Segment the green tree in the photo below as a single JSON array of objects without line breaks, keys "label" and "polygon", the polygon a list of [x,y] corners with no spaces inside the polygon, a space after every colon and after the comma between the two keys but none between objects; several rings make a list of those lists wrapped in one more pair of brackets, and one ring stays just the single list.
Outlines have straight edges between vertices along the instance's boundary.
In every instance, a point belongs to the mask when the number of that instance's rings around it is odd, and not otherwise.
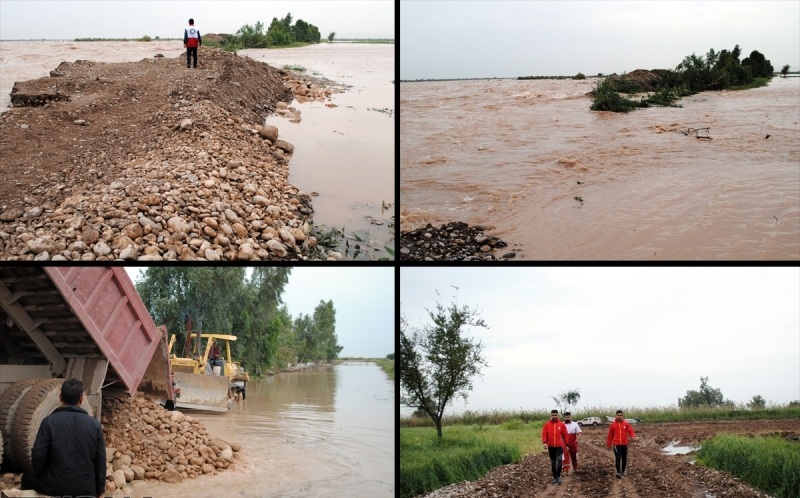
[{"label": "green tree", "polygon": [[255,26],[245,25],[240,28],[236,33],[237,40],[243,48],[267,48],[267,37],[264,32],[264,26],[262,22],[258,21]]},{"label": "green tree", "polygon": [[328,301],[321,301],[315,309],[313,316],[313,325],[318,344],[316,357],[313,361],[324,361],[329,362],[335,360],[343,348],[339,345],[335,329],[335,310],[332,299]]},{"label": "green tree", "polygon": [[789,71],[790,67],[788,64],[784,66],[783,66],[781,70],[781,75],[784,77],[786,77]]},{"label": "green tree", "polygon": [[702,406],[718,406],[730,404],[730,401],[725,401],[720,389],[710,387],[708,384],[708,377],[700,377],[701,383],[699,391],[689,390],[684,397],[678,400],[679,407],[686,407],[688,408]]},{"label": "green tree", "polygon": [[330,32],[327,38],[330,44],[333,40],[335,36],[335,32]]},{"label": "green tree", "polygon": [[774,69],[770,61],[766,59],[764,55],[755,50],[750,53],[750,56],[744,59],[741,64],[744,67],[749,67],[754,78],[771,78],[773,74]]},{"label": "green tree", "polygon": [[755,395],[752,399],[747,405],[750,409],[762,409],[766,406],[766,402],[762,396],[760,395]]},{"label": "green tree", "polygon": [[432,323],[421,330],[407,330],[406,320],[401,316],[400,337],[400,363],[401,403],[422,411],[432,418],[437,430],[438,439],[442,439],[442,418],[446,407],[457,396],[466,400],[472,388],[472,380],[487,363],[482,356],[483,344],[461,334],[469,327],[488,327],[475,311],[466,306],[451,305],[447,308],[438,300],[435,312],[427,310]]},{"label": "green tree", "polygon": [[187,316],[191,316],[193,331],[197,332],[208,331],[231,332],[234,319],[240,309],[240,299],[244,291],[244,267],[149,267],[137,286],[137,290],[157,325],[165,324],[169,333],[178,335],[174,352],[183,354],[186,339],[185,324]]},{"label": "green tree", "polygon": [[566,411],[570,411],[570,406],[576,406],[580,398],[579,388],[573,390],[562,393],[558,396],[551,396],[551,397],[559,408],[562,414]]}]

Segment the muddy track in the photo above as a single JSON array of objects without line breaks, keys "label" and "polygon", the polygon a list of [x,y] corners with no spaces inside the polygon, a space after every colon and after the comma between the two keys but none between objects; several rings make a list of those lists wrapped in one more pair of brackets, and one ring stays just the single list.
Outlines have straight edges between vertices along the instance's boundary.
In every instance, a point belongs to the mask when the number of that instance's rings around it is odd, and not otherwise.
[{"label": "muddy track", "polygon": [[757,435],[779,434],[784,436],[800,432],[800,422],[793,420],[642,424],[635,428],[638,437],[630,446],[625,477],[619,480],[615,478],[614,455],[605,445],[607,427],[585,428],[578,455],[579,468],[563,478],[561,486],[549,484],[551,477],[550,462],[546,453],[529,454],[519,462],[495,468],[477,481],[459,483],[425,495],[429,498],[506,497],[512,498],[535,497],[601,498],[605,497],[640,498],[658,497],[703,498],[711,494],[718,498],[761,498],[767,496],[726,473],[693,465],[694,455],[668,455],[661,450],[671,442],[679,441],[681,445],[696,446],[700,441],[720,432]]}]

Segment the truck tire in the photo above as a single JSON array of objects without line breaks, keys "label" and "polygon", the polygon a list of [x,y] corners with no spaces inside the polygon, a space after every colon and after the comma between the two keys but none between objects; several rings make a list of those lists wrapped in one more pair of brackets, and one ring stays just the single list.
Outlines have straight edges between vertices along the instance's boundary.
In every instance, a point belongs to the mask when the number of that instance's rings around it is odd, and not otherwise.
[{"label": "truck tire", "polygon": [[[57,408],[61,406],[60,395],[61,389],[64,379],[47,379],[37,383],[21,398],[14,417],[13,429],[11,435],[14,457],[24,472],[32,471],[31,451],[43,419],[49,415]],[[93,414],[91,407],[84,397],[84,402],[79,406],[90,414]]]},{"label": "truck tire", "polygon": [[0,397],[0,433],[3,443],[0,447],[0,461],[5,461],[6,465],[14,469],[18,468],[13,453],[11,443],[11,430],[14,420],[14,416],[22,396],[28,392],[32,386],[43,379],[39,378],[30,378],[17,381],[6,389]]}]

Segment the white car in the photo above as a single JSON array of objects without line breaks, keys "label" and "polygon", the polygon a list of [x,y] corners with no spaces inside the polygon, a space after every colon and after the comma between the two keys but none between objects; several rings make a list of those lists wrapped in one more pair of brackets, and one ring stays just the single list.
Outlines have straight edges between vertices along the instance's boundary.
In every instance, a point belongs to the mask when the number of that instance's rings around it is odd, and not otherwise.
[{"label": "white car", "polygon": [[577,424],[581,426],[587,425],[596,426],[597,426],[603,423],[599,417],[589,417],[584,419],[577,421]]}]

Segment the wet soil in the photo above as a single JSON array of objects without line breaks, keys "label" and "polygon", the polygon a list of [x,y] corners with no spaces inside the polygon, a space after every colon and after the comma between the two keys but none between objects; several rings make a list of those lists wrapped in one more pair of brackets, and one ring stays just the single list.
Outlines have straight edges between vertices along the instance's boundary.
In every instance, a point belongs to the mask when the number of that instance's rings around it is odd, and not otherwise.
[{"label": "wet soil", "polygon": [[607,427],[586,427],[580,442],[578,456],[579,468],[563,478],[561,486],[550,484],[551,474],[549,457],[546,453],[529,454],[519,462],[495,468],[477,481],[458,483],[424,495],[428,498],[502,497],[582,497],[589,498],[610,497],[640,498],[659,497],[704,498],[712,495],[716,498],[763,498],[768,496],[724,472],[691,464],[695,457],[694,452],[687,455],[668,455],[661,449],[677,440],[681,445],[697,446],[699,442],[721,432],[752,435],[779,434],[787,438],[800,432],[800,423],[795,420],[771,420],[767,421],[736,421],[642,424],[635,427],[638,436],[629,448],[626,476],[619,480],[615,478],[613,452],[605,447]]}]

